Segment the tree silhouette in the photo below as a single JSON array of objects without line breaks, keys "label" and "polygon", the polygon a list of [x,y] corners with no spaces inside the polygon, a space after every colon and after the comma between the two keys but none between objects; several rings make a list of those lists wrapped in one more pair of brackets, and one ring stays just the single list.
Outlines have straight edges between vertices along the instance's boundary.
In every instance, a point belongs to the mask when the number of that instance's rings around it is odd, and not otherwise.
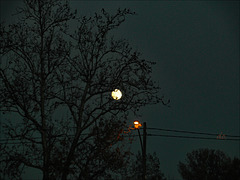
[{"label": "tree silhouette", "polygon": [[[25,167],[35,168],[43,172],[43,179],[63,179],[71,178],[84,179],[111,178],[111,174],[126,163],[129,153],[124,149],[123,136],[123,130],[129,113],[137,113],[140,107],[161,102],[165,104],[162,97],[158,95],[159,87],[151,80],[151,68],[152,62],[142,59],[140,53],[133,50],[126,40],[114,38],[113,33],[125,20],[128,15],[135,14],[127,9],[118,9],[113,15],[103,10],[91,17],[77,17],[77,12],[72,12],[68,2],[57,0],[25,0],[25,6],[17,10],[18,19],[17,23],[11,24],[1,22],[0,33],[0,44],[1,61],[0,76],[1,80],[0,91],[0,112],[5,113],[3,125],[4,138],[11,140],[1,144],[1,173],[12,179],[20,177]],[[117,101],[112,99],[110,94],[116,87],[123,92],[123,97]],[[15,143],[11,142],[16,139]]]},{"label": "tree silhouette", "polygon": [[[147,166],[146,173],[146,179],[149,180],[166,180],[166,179],[160,169],[160,162],[155,152],[152,154],[148,153],[146,159],[146,168]],[[125,175],[123,179],[130,180],[137,180],[142,179],[142,172],[143,168],[142,163],[142,156],[140,152],[139,151],[137,155],[136,153],[135,159],[126,167],[128,168],[123,168],[123,170],[122,174],[126,174]]]},{"label": "tree silhouette", "polygon": [[231,160],[231,163],[229,167],[226,169],[228,169],[227,174],[228,179],[233,179],[240,180],[240,159],[235,157]]},{"label": "tree silhouette", "polygon": [[179,162],[178,166],[179,170],[179,172],[184,180],[205,180],[203,179],[212,180],[239,180],[240,176],[240,163],[239,159],[235,158],[233,160],[221,151],[217,150],[209,149],[198,149],[200,150],[195,150],[190,153],[187,153],[187,156],[186,163]]}]

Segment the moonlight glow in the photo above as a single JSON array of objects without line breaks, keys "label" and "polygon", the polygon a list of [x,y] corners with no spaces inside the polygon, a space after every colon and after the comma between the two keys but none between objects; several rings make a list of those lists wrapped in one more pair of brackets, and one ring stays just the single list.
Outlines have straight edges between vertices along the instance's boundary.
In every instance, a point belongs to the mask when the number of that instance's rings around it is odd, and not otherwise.
[{"label": "moonlight glow", "polygon": [[113,90],[111,94],[113,99],[117,100],[121,99],[122,95],[122,93],[119,89],[115,89],[114,92]]}]

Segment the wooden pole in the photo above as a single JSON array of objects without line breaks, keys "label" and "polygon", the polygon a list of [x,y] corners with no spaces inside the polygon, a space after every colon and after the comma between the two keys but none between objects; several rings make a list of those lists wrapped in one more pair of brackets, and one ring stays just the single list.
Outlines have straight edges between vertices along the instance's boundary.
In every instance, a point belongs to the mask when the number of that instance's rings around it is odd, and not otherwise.
[{"label": "wooden pole", "polygon": [[143,150],[142,154],[143,158],[143,180],[146,180],[146,122],[144,122],[143,125]]}]

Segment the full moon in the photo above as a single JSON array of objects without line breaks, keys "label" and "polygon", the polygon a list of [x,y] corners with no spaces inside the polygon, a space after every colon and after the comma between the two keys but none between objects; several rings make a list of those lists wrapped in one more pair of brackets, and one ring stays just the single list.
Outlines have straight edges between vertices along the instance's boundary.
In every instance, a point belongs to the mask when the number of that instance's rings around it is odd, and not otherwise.
[{"label": "full moon", "polygon": [[111,94],[113,99],[117,100],[121,99],[122,95],[122,93],[119,89],[115,89],[114,92],[113,90]]}]

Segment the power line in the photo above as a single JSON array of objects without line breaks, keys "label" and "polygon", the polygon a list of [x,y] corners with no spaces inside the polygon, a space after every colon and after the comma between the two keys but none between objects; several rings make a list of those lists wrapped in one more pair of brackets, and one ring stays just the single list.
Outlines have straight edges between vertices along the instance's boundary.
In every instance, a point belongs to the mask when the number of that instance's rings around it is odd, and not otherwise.
[{"label": "power line", "polygon": [[[210,140],[226,141],[239,141],[240,143],[240,139],[229,138],[225,139],[220,139],[207,137],[203,137],[189,136],[182,136],[170,135],[154,134],[147,134],[147,136],[157,137],[161,137],[176,138],[192,139]],[[9,142],[6,144],[29,144],[33,142],[31,142]],[[131,137],[136,137],[139,135],[131,135]]]},{"label": "power line", "polygon": [[[166,131],[171,132],[184,133],[191,134],[206,135],[213,136],[217,136],[220,134],[214,133],[198,132],[191,131],[181,130],[170,129],[156,128],[148,128],[146,129],[153,130]],[[223,134],[228,137],[233,137],[240,138],[240,136],[232,135]]]},{"label": "power line", "polygon": [[240,141],[240,139],[228,138],[224,139],[220,139],[207,137],[203,137],[189,136],[182,136],[178,135],[180,136],[174,135],[170,135],[154,134],[147,134],[147,136],[154,136],[167,137],[176,138],[180,138],[195,139],[210,140],[216,140],[220,141],[218,140],[227,141]]},{"label": "power line", "polygon": [[[155,134],[148,133],[147,136],[157,136],[162,137],[179,138],[195,139],[210,140],[223,140],[236,141],[240,141],[240,139],[236,139],[236,138],[240,138],[240,136],[233,135],[229,135],[221,134],[224,135],[224,138],[219,138],[205,137],[197,136],[199,137],[194,136],[190,136],[174,135]],[[170,132],[174,132],[188,134],[204,135],[211,136],[219,136],[219,134],[211,133],[202,132],[198,132],[182,130],[171,129],[157,128],[148,128],[146,129],[153,130],[163,131]],[[9,139],[0,139],[0,142],[6,143],[6,141],[12,141],[7,143],[7,144],[11,144],[26,143],[31,143],[29,142],[12,142],[14,141],[18,141],[23,140],[20,138],[13,138]],[[42,137],[32,137],[32,139],[39,139]],[[131,137],[134,137],[138,135],[136,135],[131,135]],[[75,136],[73,135],[68,135],[68,137]],[[82,134],[84,136],[89,134]],[[227,138],[230,137],[232,138]]]}]

